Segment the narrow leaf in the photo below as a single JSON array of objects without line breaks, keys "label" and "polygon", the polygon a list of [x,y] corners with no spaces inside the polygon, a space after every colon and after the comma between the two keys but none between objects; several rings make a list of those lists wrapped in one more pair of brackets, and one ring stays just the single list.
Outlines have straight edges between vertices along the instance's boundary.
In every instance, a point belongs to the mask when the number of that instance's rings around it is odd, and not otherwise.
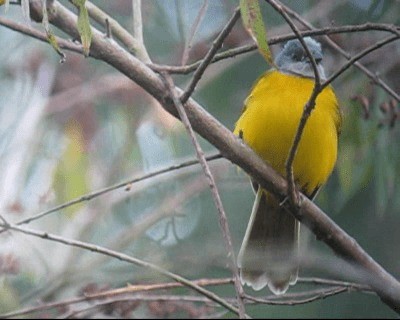
[{"label": "narrow leaf", "polygon": [[[78,197],[88,192],[87,173],[89,169],[89,163],[87,154],[85,151],[85,138],[83,132],[82,124],[71,119],[67,124],[65,130],[66,141],[66,146],[54,173],[54,189],[59,202],[62,203]],[[71,216],[84,206],[81,202],[80,204],[65,209],[66,213]]]},{"label": "narrow leaf", "polygon": [[87,57],[89,54],[92,36],[92,32],[89,19],[89,15],[87,9],[85,5],[86,0],[74,0],[73,3],[77,6],[79,11],[78,20],[78,31],[80,35],[83,48],[84,54]]},{"label": "narrow leaf", "polygon": [[245,28],[253,38],[257,45],[259,50],[262,55],[270,65],[274,65],[272,56],[267,40],[267,36],[266,31],[261,12],[259,4],[259,0],[240,0],[240,7],[242,19]]}]

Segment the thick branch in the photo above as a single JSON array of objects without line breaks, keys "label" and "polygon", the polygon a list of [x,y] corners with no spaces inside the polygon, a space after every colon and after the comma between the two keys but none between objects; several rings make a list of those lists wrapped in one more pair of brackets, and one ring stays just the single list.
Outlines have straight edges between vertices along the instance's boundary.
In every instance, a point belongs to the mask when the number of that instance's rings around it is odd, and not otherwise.
[{"label": "thick branch", "polygon": [[[301,212],[296,208],[286,204],[291,212],[339,255],[355,263],[367,272],[371,276],[364,280],[374,289],[384,302],[400,314],[400,283],[388,273],[363,250],[355,240],[348,235],[312,202],[302,195],[302,207]],[[285,180],[279,175],[250,149],[192,99],[189,99],[185,106],[188,117],[194,129],[222,152],[225,157],[238,165],[257,181],[264,188],[271,192],[279,199],[283,200],[286,196],[287,185]],[[159,76],[147,66],[131,55],[116,44],[107,40],[99,32],[94,32],[91,50],[95,51],[96,56],[112,66],[136,82],[159,101],[167,111],[177,117],[177,111],[168,97],[168,92]],[[76,16],[56,1],[49,17],[49,22],[76,38],[78,34],[76,27]],[[41,13],[41,1],[33,1],[31,10]]]}]

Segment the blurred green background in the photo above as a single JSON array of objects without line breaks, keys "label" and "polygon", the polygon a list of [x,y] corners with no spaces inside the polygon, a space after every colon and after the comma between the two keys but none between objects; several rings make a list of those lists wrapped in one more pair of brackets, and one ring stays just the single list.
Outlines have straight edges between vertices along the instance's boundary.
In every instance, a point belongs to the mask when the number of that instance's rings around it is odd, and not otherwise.
[{"label": "blurred green background", "polygon": [[[195,158],[194,150],[182,125],[170,116],[139,87],[104,63],[68,51],[66,63],[59,64],[59,56],[47,45],[0,26],[0,89],[0,204],[2,214],[13,223],[83,195],[131,178]],[[198,165],[150,179],[56,212],[30,224],[31,228],[93,243],[147,260],[190,279],[231,277],[215,206],[203,174]],[[397,119],[388,107],[392,98],[357,68],[352,67],[333,82],[344,116],[338,162],[334,173],[317,198],[317,203],[377,261],[396,278],[400,278],[399,232],[400,216],[400,195],[399,104],[393,103]],[[147,270],[89,252],[12,232],[0,234],[0,313],[22,309],[40,302],[58,301],[79,295],[86,291],[120,287],[130,283],[156,282],[167,280]],[[237,6],[239,1],[153,0],[142,3],[144,40],[153,63],[176,65],[194,62],[202,58]],[[254,81],[269,67],[259,54],[253,52],[215,63],[208,68],[195,91],[194,98],[209,112],[231,130],[240,114],[243,102]],[[349,292],[310,303],[293,306],[250,305],[245,308],[252,317],[287,318],[395,318],[396,314],[372,294]],[[283,1],[316,27],[362,24],[367,22],[400,24],[400,5],[398,1],[327,1]],[[242,241],[254,197],[247,176],[225,159],[210,162],[227,214],[236,254]],[[363,58],[361,62],[396,91],[400,93],[400,42],[397,41]],[[300,276],[315,276],[352,281],[332,263],[334,255],[327,246],[319,242],[303,228],[309,251],[325,259],[328,264],[300,270]],[[203,310],[200,303],[191,305],[193,315],[179,304],[171,311],[161,304],[161,314],[149,303],[142,302],[128,317],[198,317],[208,314],[231,317],[229,313],[219,314],[219,307]],[[355,54],[383,37],[382,32],[369,32],[333,35],[332,39],[350,53]],[[133,26],[131,1],[92,1],[130,30]],[[262,0],[261,5],[269,37],[291,32],[280,16]],[[239,21],[223,45],[224,50],[252,43]],[[325,69],[329,75],[347,61],[322,41],[325,54]],[[7,12],[1,6],[0,15],[27,24],[18,6],[11,6]],[[191,78],[191,74],[174,76],[176,83],[183,89]],[[235,296],[231,285],[211,289],[222,295]],[[204,3],[206,10],[195,33],[190,30]],[[300,282],[288,292],[296,292],[318,288]],[[199,138],[207,154],[216,151],[209,143]],[[267,289],[257,293],[245,287],[247,293],[264,296],[269,294]],[[51,312],[36,314],[40,318],[55,315]],[[360,101],[368,101],[368,115]],[[280,45],[270,48],[276,54]],[[191,292],[181,289],[170,293]]]}]

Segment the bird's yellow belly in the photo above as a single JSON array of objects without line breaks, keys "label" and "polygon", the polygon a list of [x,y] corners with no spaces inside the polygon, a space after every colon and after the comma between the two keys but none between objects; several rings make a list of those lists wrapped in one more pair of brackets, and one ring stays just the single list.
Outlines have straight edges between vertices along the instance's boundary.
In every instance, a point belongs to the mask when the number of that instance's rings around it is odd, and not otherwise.
[{"label": "bird's yellow belly", "polygon": [[[297,130],[304,106],[311,95],[313,84],[312,80],[286,75],[276,71],[267,74],[259,80],[246,102],[246,109],[236,124],[235,133],[240,134],[245,142],[280,174],[285,175],[285,164]],[[336,161],[337,151],[337,125],[338,119],[337,102],[331,88],[326,88],[317,98],[315,108],[308,120],[301,139],[293,165],[294,176],[297,183],[304,192],[310,194],[318,187],[325,183],[332,171]]]}]

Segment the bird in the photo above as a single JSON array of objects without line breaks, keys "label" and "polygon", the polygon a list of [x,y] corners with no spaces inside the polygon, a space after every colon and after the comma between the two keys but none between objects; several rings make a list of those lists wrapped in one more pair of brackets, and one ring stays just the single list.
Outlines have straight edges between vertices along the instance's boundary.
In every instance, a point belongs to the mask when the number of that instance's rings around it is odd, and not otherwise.
[{"label": "bird", "polygon": [[[297,131],[303,110],[311,95],[316,81],[312,62],[303,45],[299,39],[293,39],[286,43],[275,59],[275,66],[263,73],[254,84],[244,103],[242,112],[235,125],[233,132],[278,173],[285,177],[286,170],[285,165]],[[300,224],[291,213],[287,212],[272,194],[251,181],[256,195],[249,220],[237,259],[241,282],[258,291],[267,286],[274,295],[284,294],[290,286],[297,282],[299,266],[299,240]],[[296,188],[312,200],[320,189],[327,181],[336,164],[338,147],[338,141],[341,129],[342,115],[334,89],[329,85],[320,92],[315,101],[315,106],[305,125],[293,163],[293,175]],[[304,42],[313,58],[321,81],[326,80],[325,71],[322,64],[323,56],[321,44],[312,37],[303,37]]]}]

